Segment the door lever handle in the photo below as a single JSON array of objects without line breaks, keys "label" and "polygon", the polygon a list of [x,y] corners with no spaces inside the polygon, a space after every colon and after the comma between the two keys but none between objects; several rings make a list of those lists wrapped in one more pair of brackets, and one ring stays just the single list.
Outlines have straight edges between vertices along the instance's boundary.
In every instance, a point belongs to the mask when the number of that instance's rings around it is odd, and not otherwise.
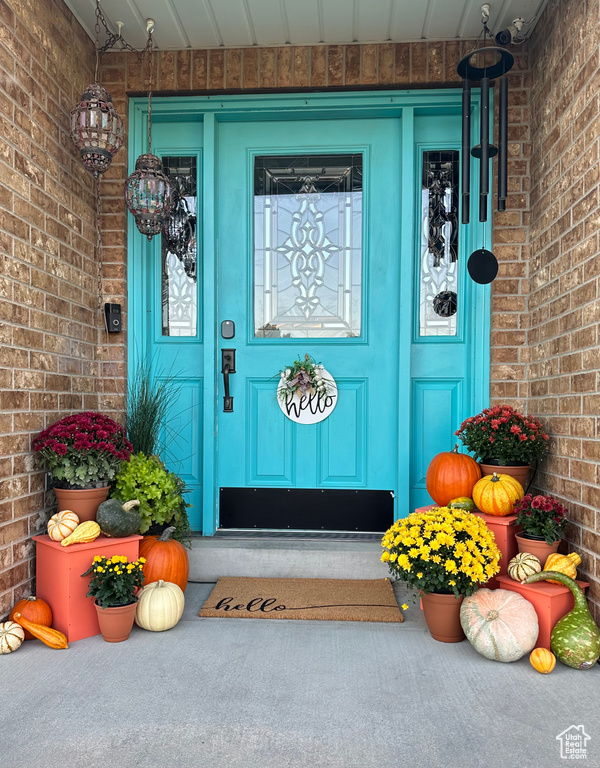
[{"label": "door lever handle", "polygon": [[224,399],[223,412],[233,412],[233,398],[230,394],[230,374],[235,374],[235,349],[222,349],[222,370],[224,381]]}]

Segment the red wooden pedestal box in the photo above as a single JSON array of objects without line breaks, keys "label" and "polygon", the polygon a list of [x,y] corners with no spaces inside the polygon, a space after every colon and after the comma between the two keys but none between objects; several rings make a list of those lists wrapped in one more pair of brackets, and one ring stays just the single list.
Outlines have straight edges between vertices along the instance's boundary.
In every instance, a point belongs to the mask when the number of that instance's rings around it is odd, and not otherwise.
[{"label": "red wooden pedestal box", "polygon": [[[550,637],[552,629],[559,620],[574,607],[574,598],[568,587],[543,581],[525,585],[513,580],[507,575],[501,575],[497,577],[499,588],[516,592],[532,604],[537,613],[539,625],[539,633],[536,647],[550,648]],[[587,582],[577,581],[578,585],[584,590],[589,586]]]},{"label": "red wooden pedestal box", "polygon": [[51,606],[53,614],[53,627],[66,635],[69,642],[100,634],[95,607],[91,597],[86,597],[91,576],[81,577],[91,564],[94,556],[99,555],[109,558],[115,555],[126,556],[129,561],[138,560],[140,535],[135,535],[125,538],[110,538],[102,535],[92,542],[75,544],[65,547],[59,542],[53,542],[47,534],[32,537],[36,543],[36,594]]}]

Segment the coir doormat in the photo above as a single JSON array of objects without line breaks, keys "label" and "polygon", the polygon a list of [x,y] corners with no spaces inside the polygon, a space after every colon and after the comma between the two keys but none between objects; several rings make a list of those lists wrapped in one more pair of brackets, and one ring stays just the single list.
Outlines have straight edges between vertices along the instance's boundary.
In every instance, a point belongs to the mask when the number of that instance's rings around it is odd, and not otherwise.
[{"label": "coir doormat", "polygon": [[387,579],[367,580],[301,579],[280,579],[224,577],[219,579],[214,589],[199,613],[199,617],[216,617],[353,621],[390,622],[400,622],[404,620],[395,598],[391,584]]}]

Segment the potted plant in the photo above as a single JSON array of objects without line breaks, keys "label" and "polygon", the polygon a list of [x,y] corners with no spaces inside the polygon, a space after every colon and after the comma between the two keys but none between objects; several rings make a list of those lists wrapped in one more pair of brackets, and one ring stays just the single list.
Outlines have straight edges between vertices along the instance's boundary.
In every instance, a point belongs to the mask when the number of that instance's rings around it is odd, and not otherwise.
[{"label": "potted plant", "polygon": [[501,467],[500,473],[512,475],[525,488],[530,467],[543,458],[549,448],[549,437],[545,432],[541,423],[536,417],[523,415],[509,406],[505,405],[485,409],[478,415],[465,420],[455,434],[461,439],[467,450],[474,454],[479,462],[484,476],[491,475]]},{"label": "potted plant", "polygon": [[140,503],[138,511],[141,517],[140,533],[162,533],[168,526],[175,526],[174,538],[183,543],[189,543],[191,537],[186,509],[190,506],[184,499],[183,495],[186,491],[184,481],[173,473],[167,470],[163,462],[156,456],[147,456],[141,452],[132,456],[128,462],[124,463],[116,479],[115,486],[111,494],[112,498],[124,501],[131,499],[138,499]]},{"label": "potted plant", "polygon": [[130,563],[125,556],[114,555],[110,558],[95,555],[90,568],[81,576],[85,577],[91,575],[87,596],[94,598],[100,630],[106,642],[121,642],[129,638],[135,615],[137,600],[136,591],[143,585],[143,565],[146,560],[142,557]]},{"label": "potted plant", "polygon": [[536,555],[543,564],[548,556],[556,552],[568,521],[567,511],[553,496],[535,495],[527,493],[522,500],[515,503],[513,510],[517,517],[514,525],[521,526],[521,531],[516,535],[519,551]]},{"label": "potted plant", "polygon": [[122,426],[103,414],[95,412],[83,412],[65,417],[41,432],[32,445],[33,449],[40,454],[52,477],[59,511],[70,510],[78,515],[80,521],[94,520],[98,505],[107,498],[110,484],[119,471],[123,462],[129,459],[132,447]]},{"label": "potted plant", "polygon": [[385,534],[382,540],[384,550],[381,559],[388,564],[391,573],[420,592],[427,625],[433,638],[443,642],[458,642],[465,638],[460,622],[460,608],[463,598],[474,593],[480,584],[484,584],[498,572],[501,554],[496,544],[494,536],[481,518],[466,511],[441,507],[424,512],[417,512],[397,521]]}]

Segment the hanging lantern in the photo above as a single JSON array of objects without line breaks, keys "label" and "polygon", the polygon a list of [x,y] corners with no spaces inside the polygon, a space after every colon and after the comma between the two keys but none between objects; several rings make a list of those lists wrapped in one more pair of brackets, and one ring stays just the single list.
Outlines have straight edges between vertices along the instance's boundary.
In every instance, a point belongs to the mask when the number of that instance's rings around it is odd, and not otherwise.
[{"label": "hanging lantern", "polygon": [[97,83],[88,86],[84,92],[79,103],[71,112],[70,118],[71,138],[79,150],[83,164],[96,178],[108,169],[114,156],[123,145],[123,122],[114,107],[109,92]]},{"label": "hanging lantern", "polygon": [[153,43],[152,34],[155,22],[151,19],[147,19],[146,24],[148,39],[145,51],[148,55],[149,65],[148,111],[147,131],[148,151],[137,158],[134,172],[126,179],[124,193],[127,206],[134,217],[138,230],[150,240],[162,231],[165,220],[172,206],[172,189],[170,181],[164,172],[162,161],[156,156],[152,154],[151,147],[152,105],[152,63]]},{"label": "hanging lantern", "polygon": [[171,206],[171,186],[169,180],[164,172],[161,159],[154,155],[150,153],[141,155],[137,159],[135,169],[125,182],[125,200],[128,208],[134,217],[138,230],[150,239],[162,231],[163,225]]}]

